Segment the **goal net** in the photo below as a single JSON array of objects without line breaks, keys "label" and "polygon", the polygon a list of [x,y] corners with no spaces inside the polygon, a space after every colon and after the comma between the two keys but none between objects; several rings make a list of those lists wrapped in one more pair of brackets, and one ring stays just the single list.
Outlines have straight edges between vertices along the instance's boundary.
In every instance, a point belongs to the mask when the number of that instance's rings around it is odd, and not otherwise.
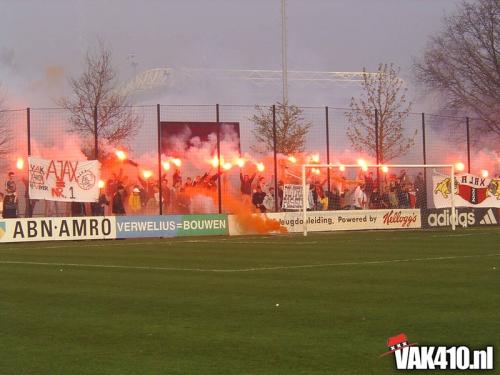
[{"label": "goal net", "polygon": [[[303,235],[313,230],[321,231],[326,226],[325,221],[334,230],[373,229],[421,228],[425,210],[437,208],[445,208],[445,224],[455,230],[456,224],[455,193],[457,186],[455,173],[456,167],[452,164],[418,165],[395,164],[391,165],[374,165],[361,162],[355,165],[327,164],[303,164],[301,170],[301,190],[302,196],[300,208]],[[442,198],[438,206],[434,203],[438,197]],[[336,211],[335,213],[321,211]]]}]

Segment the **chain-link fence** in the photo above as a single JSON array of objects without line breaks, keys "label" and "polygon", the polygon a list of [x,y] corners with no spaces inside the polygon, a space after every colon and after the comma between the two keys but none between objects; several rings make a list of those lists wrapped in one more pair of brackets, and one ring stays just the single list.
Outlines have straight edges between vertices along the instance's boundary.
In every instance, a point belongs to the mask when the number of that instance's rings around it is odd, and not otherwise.
[{"label": "chain-link fence", "polygon": [[[97,115],[89,119],[87,127],[75,127],[75,119],[68,110],[57,108],[44,108],[1,111],[0,116],[1,133],[0,142],[1,167],[4,172],[0,178],[4,187],[14,171],[18,217],[89,215],[99,213],[114,214],[113,199],[120,189],[126,215],[229,213],[246,204],[259,211],[280,211],[284,184],[301,184],[300,165],[304,163],[356,164],[361,158],[369,164],[448,164],[463,163],[464,171],[478,174],[489,167],[489,174],[498,174],[498,157],[491,147],[485,149],[479,120],[412,113],[402,116],[397,137],[389,137],[385,132],[388,125],[373,111],[367,138],[348,136],[352,117],[349,109],[322,107],[298,107],[293,115],[281,107],[270,105],[154,105],[129,107],[134,122],[133,130],[124,136],[112,134],[101,126],[104,120]],[[30,200],[28,192],[28,156],[61,160],[89,160],[97,158],[101,162],[100,203],[104,211],[95,211],[91,204],[77,206],[63,202]],[[345,194],[332,170],[318,167],[309,177],[311,183],[320,182],[322,192],[328,197],[332,193]],[[341,178],[353,182],[359,178],[359,171],[348,169]],[[375,184],[379,185],[391,178],[380,175],[380,170],[372,170]],[[413,170],[412,182],[421,172],[427,180],[427,169]],[[319,209],[343,208],[336,204],[315,205]],[[400,174],[398,170],[388,174],[394,176]],[[408,186],[409,194],[414,186]]]}]

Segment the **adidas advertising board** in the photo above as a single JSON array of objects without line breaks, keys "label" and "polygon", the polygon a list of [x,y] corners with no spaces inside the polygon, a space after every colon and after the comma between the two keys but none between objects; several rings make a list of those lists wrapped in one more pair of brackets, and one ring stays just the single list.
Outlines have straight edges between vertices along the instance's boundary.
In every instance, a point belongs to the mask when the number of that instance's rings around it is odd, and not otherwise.
[{"label": "adidas advertising board", "polygon": [[[479,208],[461,207],[459,208],[455,208],[455,226],[465,228],[474,226],[493,225],[499,225],[500,221],[500,214],[498,208]],[[434,228],[451,226],[452,221],[451,208],[442,208],[440,209],[432,209],[422,210],[422,224],[424,228]]]}]

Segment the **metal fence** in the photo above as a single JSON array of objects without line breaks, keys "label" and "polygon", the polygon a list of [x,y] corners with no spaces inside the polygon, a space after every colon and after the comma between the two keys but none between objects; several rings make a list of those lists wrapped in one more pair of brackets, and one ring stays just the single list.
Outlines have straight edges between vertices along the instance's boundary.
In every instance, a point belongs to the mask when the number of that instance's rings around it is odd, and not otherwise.
[{"label": "metal fence", "polygon": [[[9,153],[1,158],[1,167],[5,173],[0,178],[4,182],[8,171],[15,171],[18,182],[19,216],[32,216],[71,215],[70,205],[42,202],[30,205],[27,190],[27,166],[16,165],[19,159],[26,160],[28,156],[65,159],[97,158],[103,160],[102,175],[105,185],[103,192],[110,200],[118,183],[124,185],[130,197],[137,187],[141,195],[140,206],[131,207],[127,200],[127,214],[222,213],[234,210],[233,202],[240,200],[240,173],[251,175],[255,172],[264,178],[258,183],[279,193],[281,183],[297,181],[288,155],[279,154],[276,149],[263,153],[256,152],[255,125],[250,118],[257,113],[256,105],[157,105],[131,107],[139,122],[138,132],[120,145],[109,144],[95,132],[84,134],[73,132],[69,111],[58,108],[29,108],[21,110],[9,110],[0,112],[0,122],[2,129],[10,134]],[[405,120],[403,127],[404,134],[413,138],[413,145],[406,154],[385,162],[393,164],[437,164],[463,162],[467,172],[478,173],[488,155],[484,156],[479,148],[479,120],[447,117],[420,113],[411,113]],[[248,163],[242,170],[233,162],[227,170],[220,162],[213,165],[211,159],[185,163],[180,167],[169,165],[170,169],[165,168],[168,155],[162,154],[161,135],[163,121],[196,122],[215,122],[219,130],[227,122],[239,122],[239,152]],[[323,107],[302,107],[302,120],[311,124],[306,136],[303,152],[299,153],[302,160],[313,156],[322,163],[342,164],[354,164],[360,156],[373,163],[379,161],[379,155],[356,152],[346,135],[349,124],[347,117],[348,109]],[[213,182],[210,192],[200,193],[195,203],[193,196],[183,197],[179,187],[173,187],[173,180],[182,177],[182,189],[189,178],[193,181],[207,173]],[[218,129],[216,135],[217,141],[211,157],[220,160],[225,156]],[[126,150],[128,163],[113,159],[116,149]],[[333,188],[328,171],[319,171],[329,178],[324,188],[328,194]],[[275,201],[273,211],[280,210],[279,196]],[[259,106],[275,112],[275,106]],[[274,137],[274,144],[279,146],[281,140]],[[177,205],[184,199],[188,206]],[[258,171],[260,162],[265,167]]]}]

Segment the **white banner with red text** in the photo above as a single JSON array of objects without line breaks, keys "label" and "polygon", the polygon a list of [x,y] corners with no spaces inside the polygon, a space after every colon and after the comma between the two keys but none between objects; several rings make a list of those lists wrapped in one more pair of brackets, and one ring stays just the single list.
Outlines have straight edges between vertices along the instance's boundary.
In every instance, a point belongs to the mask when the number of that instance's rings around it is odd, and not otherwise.
[{"label": "white banner with red text", "polygon": [[[500,179],[496,178],[488,178],[466,173],[455,175],[454,198],[455,207],[495,207],[500,208]],[[451,184],[450,177],[436,173],[433,176],[433,200],[436,208],[447,208],[451,207]]]},{"label": "white banner with red text", "polygon": [[[388,229],[414,229],[422,227],[421,220],[421,214],[419,209],[379,209],[375,210],[350,210],[328,211],[307,211],[307,231],[334,231]],[[278,213],[254,214],[265,216],[269,219],[273,219],[277,221],[290,232],[303,232],[303,216],[302,212],[282,212]],[[229,215],[229,235],[254,234],[244,226],[236,215]]]},{"label": "white banner with red text", "polygon": [[98,200],[99,192],[98,182],[100,177],[100,163],[95,160],[74,161],[45,159],[34,157],[29,157],[29,195],[30,199],[41,199],[53,201],[73,202],[94,202]]}]

